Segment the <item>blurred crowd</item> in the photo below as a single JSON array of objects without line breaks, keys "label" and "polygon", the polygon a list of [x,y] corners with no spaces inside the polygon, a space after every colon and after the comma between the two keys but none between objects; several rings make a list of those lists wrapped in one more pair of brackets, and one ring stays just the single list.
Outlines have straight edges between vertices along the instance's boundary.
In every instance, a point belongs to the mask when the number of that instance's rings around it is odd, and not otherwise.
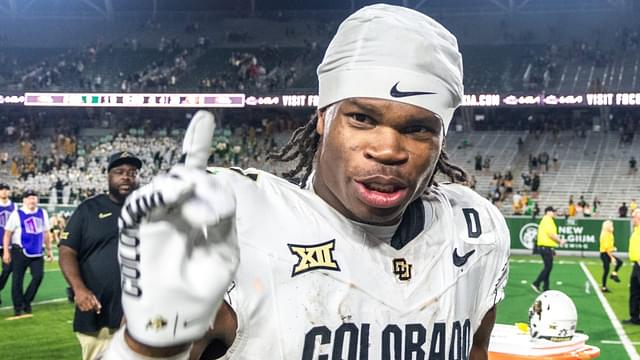
[{"label": "blurred crowd", "polygon": [[[128,151],[137,155],[145,163],[140,172],[141,183],[145,182],[158,172],[167,171],[180,157],[180,143],[184,130],[162,126],[161,122],[152,127],[150,119],[128,123],[122,120],[121,130],[112,135],[103,136],[97,139],[88,138],[78,140],[77,127],[65,125],[69,121],[60,121],[61,125],[53,136],[36,138],[29,135],[30,122],[22,118],[12,131],[14,135],[20,132],[25,136],[10,138],[16,148],[0,147],[0,172],[10,176],[15,197],[27,189],[33,189],[39,193],[43,201],[52,205],[76,204],[91,196],[106,191],[105,173],[108,156],[117,151]],[[275,118],[265,118],[253,124],[243,123],[233,127],[223,127],[217,131],[210,150],[210,163],[219,166],[257,167],[276,173],[287,171],[289,166],[266,161],[266,155],[285,143],[297,124],[293,119]]]},{"label": "blurred crowd", "polygon": [[[554,81],[558,81],[561,74],[559,70],[563,64],[572,64],[593,65],[598,68],[603,68],[614,63],[625,56],[627,52],[637,52],[640,48],[640,27],[634,28],[625,27],[615,33],[614,38],[601,42],[600,38],[592,39],[573,39],[570,44],[561,45],[556,43],[551,43],[542,50],[538,47],[532,47],[527,50],[526,58],[533,59],[530,63],[523,75],[522,81],[524,90],[548,90],[554,85]],[[596,77],[591,79],[587,91],[595,93],[607,91],[604,80]]]},{"label": "blurred crowd", "polygon": [[[124,150],[133,152],[143,160],[145,165],[141,173],[142,182],[148,181],[149,177],[158,172],[167,170],[179,158],[179,144],[185,127],[191,115],[180,112],[162,117],[157,114],[168,114],[151,111],[138,114],[124,111],[113,114],[107,109],[101,111],[87,110],[83,118],[79,112],[45,112],[23,113],[19,116],[0,115],[1,140],[0,153],[0,177],[8,178],[18,196],[26,188],[37,190],[43,201],[52,204],[74,204],[106,189],[104,178],[106,158],[111,153]],[[533,132],[525,144],[522,137],[518,139],[518,156],[523,161],[517,172],[508,167],[499,167],[492,162],[503,164],[503,160],[497,161],[498,154],[483,149],[477,152],[473,149],[468,153],[473,167],[468,169],[472,175],[470,185],[502,210],[510,209],[514,214],[539,216],[538,202],[540,189],[547,173],[557,173],[562,168],[558,153],[543,150],[539,153],[531,153],[530,141],[537,143],[536,136],[548,136],[547,141],[553,141],[553,133]],[[279,175],[291,169],[292,164],[267,161],[267,154],[283,145],[308,114],[296,117],[287,112],[271,110],[254,113],[252,120],[247,120],[245,112],[229,112],[223,126],[219,127],[212,142],[209,163],[218,166],[256,167]],[[576,201],[572,199],[560,212],[568,217],[596,215],[600,201],[596,198],[586,203],[582,197]],[[628,174],[637,174],[637,158],[632,154],[628,160]],[[475,147],[468,139],[457,145],[461,152]],[[89,134],[96,132],[100,135],[81,135],[85,128],[93,129]],[[563,131],[562,139],[573,135]],[[41,123],[48,124],[45,132]],[[623,205],[631,208],[633,202]]]},{"label": "blurred crowd", "polygon": [[97,46],[88,46],[77,49],[68,49],[61,53],[31,62],[36,59],[29,57],[10,56],[0,51],[0,66],[3,70],[0,74],[0,83],[8,89],[15,90],[54,90],[63,87],[85,89],[90,89],[93,79],[86,74],[85,70],[88,64],[95,62],[97,54]]}]

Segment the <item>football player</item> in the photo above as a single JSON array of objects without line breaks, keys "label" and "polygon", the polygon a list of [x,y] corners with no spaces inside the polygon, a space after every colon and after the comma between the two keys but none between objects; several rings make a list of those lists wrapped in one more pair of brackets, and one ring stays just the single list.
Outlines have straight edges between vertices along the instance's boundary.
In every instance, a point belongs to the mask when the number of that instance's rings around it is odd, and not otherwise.
[{"label": "football player", "polygon": [[[298,161],[289,176],[303,175],[300,187],[264,171],[214,168],[204,172],[213,125],[211,117],[201,112],[193,120],[183,141],[187,164],[174,167],[168,175],[159,176],[129,197],[121,216],[120,254],[126,327],[118,333],[104,357],[110,359],[164,358],[186,359],[192,350],[192,358],[265,359],[486,359],[490,335],[496,316],[496,304],[503,299],[508,270],[509,242],[508,228],[498,209],[464,185],[467,173],[450,163],[443,147],[445,134],[463,94],[461,57],[455,37],[437,22],[422,13],[396,6],[372,5],[355,12],[341,24],[318,69],[320,90],[317,116],[304,127],[295,132],[289,144],[273,158]],[[438,185],[433,178],[440,171],[455,183]]]}]

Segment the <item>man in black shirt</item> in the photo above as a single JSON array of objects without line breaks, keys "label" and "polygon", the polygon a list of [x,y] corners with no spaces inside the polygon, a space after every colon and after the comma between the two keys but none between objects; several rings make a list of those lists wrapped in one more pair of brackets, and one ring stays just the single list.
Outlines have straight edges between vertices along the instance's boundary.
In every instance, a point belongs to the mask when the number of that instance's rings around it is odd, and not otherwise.
[{"label": "man in black shirt", "polygon": [[628,207],[627,207],[625,202],[623,202],[621,206],[620,206],[618,210],[619,214],[619,217],[623,218],[627,217]]},{"label": "man in black shirt", "polygon": [[475,170],[477,171],[481,171],[482,169],[482,157],[479,152],[477,154],[475,157]]},{"label": "man in black shirt", "polygon": [[142,165],[142,161],[128,152],[119,152],[110,156],[108,167],[108,194],[97,195],[82,202],[74,212],[61,236],[59,248],[61,270],[73,291],[76,308],[73,326],[82,348],[82,359],[92,359],[107,346],[112,334],[120,327],[123,315],[121,300],[120,272],[117,255],[118,243],[118,220],[122,205],[127,196],[138,187],[138,171]]}]

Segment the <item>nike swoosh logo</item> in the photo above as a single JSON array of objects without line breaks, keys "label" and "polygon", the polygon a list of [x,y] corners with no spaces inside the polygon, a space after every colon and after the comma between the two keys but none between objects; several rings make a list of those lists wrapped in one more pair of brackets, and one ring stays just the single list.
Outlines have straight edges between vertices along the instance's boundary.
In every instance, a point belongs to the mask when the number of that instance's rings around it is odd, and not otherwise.
[{"label": "nike swoosh logo", "polygon": [[106,213],[99,213],[99,219],[103,219],[108,217],[112,215],[112,213],[110,212]]},{"label": "nike swoosh logo", "polygon": [[432,95],[436,93],[432,92],[412,91],[399,91],[397,87],[399,83],[398,81],[391,89],[390,92],[390,96],[397,98],[407,97],[411,96],[422,95]]},{"label": "nike swoosh logo", "polygon": [[470,251],[462,256],[458,255],[457,251],[457,247],[453,253],[453,262],[455,266],[460,267],[466,264],[470,256],[474,254],[476,250],[475,249]]}]

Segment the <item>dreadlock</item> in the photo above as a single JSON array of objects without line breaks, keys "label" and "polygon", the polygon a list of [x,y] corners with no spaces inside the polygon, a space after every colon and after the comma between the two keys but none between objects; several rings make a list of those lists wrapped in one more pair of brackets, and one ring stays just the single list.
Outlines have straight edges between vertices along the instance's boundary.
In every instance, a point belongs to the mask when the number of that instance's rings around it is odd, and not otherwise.
[{"label": "dreadlock", "polygon": [[463,184],[468,186],[470,184],[469,180],[469,175],[464,169],[457,165],[452,163],[449,159],[449,154],[445,150],[445,142],[443,142],[443,147],[437,162],[436,166],[436,170],[429,185],[437,185],[434,179],[436,174],[439,172],[449,178],[452,183],[456,183]]},{"label": "dreadlock", "polygon": [[312,171],[314,157],[319,144],[320,136],[316,131],[316,126],[318,119],[317,114],[314,114],[310,121],[305,125],[298,128],[294,131],[287,144],[278,150],[267,154],[267,160],[275,160],[283,162],[290,162],[297,159],[297,164],[295,168],[282,174],[283,178],[292,179],[302,172],[303,172],[300,182],[300,187],[304,187]]},{"label": "dreadlock", "polygon": [[[313,169],[313,162],[319,144],[320,136],[316,131],[318,116],[315,114],[308,123],[298,128],[294,131],[287,144],[278,150],[267,155],[267,160],[275,160],[283,162],[289,162],[297,160],[297,164],[295,168],[281,174],[285,178],[291,179],[302,173],[302,177],[300,180],[300,187],[304,187]],[[443,141],[443,147],[436,165],[436,170],[429,182],[429,187],[437,184],[435,180],[435,175],[439,172],[446,176],[451,182],[469,185],[469,177],[466,171],[459,166],[450,162],[448,153],[445,150],[445,145]]]}]

